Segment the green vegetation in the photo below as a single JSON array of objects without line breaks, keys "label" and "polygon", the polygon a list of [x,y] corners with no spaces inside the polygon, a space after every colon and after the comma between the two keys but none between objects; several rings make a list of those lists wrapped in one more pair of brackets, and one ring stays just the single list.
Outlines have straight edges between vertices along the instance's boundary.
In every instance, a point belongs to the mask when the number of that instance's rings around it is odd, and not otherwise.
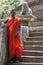
[{"label": "green vegetation", "polygon": [[0,0],[0,19],[4,19],[3,20],[8,18],[10,14],[10,10],[11,10],[17,7],[18,5],[19,4],[20,4],[22,0]]}]

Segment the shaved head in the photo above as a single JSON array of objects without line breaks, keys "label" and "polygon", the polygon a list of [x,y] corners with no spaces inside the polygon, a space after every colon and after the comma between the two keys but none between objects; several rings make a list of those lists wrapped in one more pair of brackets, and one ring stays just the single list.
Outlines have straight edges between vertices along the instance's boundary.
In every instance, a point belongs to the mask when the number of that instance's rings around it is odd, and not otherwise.
[{"label": "shaved head", "polygon": [[16,13],[16,10],[14,9],[12,10],[11,11],[11,16],[14,17],[15,17]]}]

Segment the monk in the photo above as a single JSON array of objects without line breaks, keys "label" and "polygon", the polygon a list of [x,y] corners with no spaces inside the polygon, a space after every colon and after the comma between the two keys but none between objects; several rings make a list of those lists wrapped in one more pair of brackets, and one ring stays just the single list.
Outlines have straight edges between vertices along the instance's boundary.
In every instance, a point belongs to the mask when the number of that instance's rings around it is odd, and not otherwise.
[{"label": "monk", "polygon": [[8,33],[9,39],[8,48],[10,60],[13,60],[13,62],[19,62],[21,58],[23,51],[23,44],[21,38],[20,31],[21,27],[20,29],[22,23],[22,19],[17,17],[16,16],[16,11],[14,9],[11,11],[11,15],[12,17],[11,18],[7,20],[8,26]]}]

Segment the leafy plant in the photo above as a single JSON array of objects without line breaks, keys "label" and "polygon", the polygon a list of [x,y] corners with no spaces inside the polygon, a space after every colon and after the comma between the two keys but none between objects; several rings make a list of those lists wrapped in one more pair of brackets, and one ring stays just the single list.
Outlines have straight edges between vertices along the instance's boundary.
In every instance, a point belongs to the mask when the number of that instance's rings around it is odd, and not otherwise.
[{"label": "leafy plant", "polygon": [[21,1],[19,0],[4,0],[2,1],[0,0],[0,19],[4,19],[3,20],[8,18],[9,17],[10,17],[9,13],[10,15],[10,10],[11,10],[17,7],[18,5],[18,3],[19,5]]}]

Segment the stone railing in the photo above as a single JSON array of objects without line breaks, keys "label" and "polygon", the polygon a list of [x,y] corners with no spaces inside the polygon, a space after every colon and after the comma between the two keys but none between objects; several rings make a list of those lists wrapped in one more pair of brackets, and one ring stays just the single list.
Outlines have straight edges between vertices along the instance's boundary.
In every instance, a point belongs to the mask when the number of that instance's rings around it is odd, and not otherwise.
[{"label": "stone railing", "polygon": [[0,65],[4,65],[4,61],[6,64],[7,60],[7,50],[6,52],[7,48],[7,28],[5,27],[6,28],[1,28],[0,26]]}]

